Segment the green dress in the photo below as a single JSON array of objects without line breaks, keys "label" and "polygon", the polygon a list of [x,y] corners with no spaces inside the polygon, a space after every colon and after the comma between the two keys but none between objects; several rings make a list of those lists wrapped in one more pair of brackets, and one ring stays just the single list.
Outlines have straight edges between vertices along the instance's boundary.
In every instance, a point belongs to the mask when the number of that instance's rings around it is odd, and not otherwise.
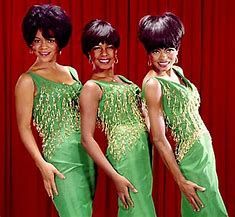
[{"label": "green dress", "polygon": [[81,82],[78,80],[76,70],[70,67],[70,73],[74,80],[74,84],[70,85],[54,82],[46,79],[32,72],[29,73],[33,80],[37,91],[33,104],[33,123],[42,138],[43,148],[43,155],[46,161],[52,164],[66,177],[62,180],[56,176],[55,179],[57,188],[59,195],[54,197],[54,203],[60,216],[61,217],[91,217],[92,209],[92,201],[93,197],[95,176],[93,162],[89,157],[81,144],[80,133],[80,121],[78,107],[78,100],[82,86]]},{"label": "green dress", "polygon": [[108,140],[108,147],[106,153],[107,158],[117,172],[127,178],[135,187],[138,191],[138,193],[129,192],[134,203],[134,208],[125,209],[120,200],[119,201],[118,217],[154,217],[156,216],[152,198],[152,175],[150,157],[150,149],[148,139],[148,134],[138,106],[140,98],[139,96],[140,90],[137,86],[122,76],[118,76],[125,84],[114,82],[97,81],[93,80],[101,89],[103,94],[99,103],[98,114],[98,122],[105,132]]},{"label": "green dress", "polygon": [[175,155],[181,171],[186,178],[187,179],[197,184],[206,188],[206,191],[202,192],[197,192],[202,201],[205,206],[199,213],[194,211],[184,195],[182,194],[181,208],[183,217],[191,217],[195,216],[206,217],[224,217],[228,215],[218,188],[218,180],[216,172],[215,158],[213,150],[211,137],[204,123],[203,122],[199,113],[199,109],[200,99],[199,94],[195,86],[183,76],[182,68],[174,67],[175,72],[182,81],[183,84],[179,84],[159,77],[152,78],[158,80],[161,86],[162,92],[162,102],[164,118],[167,126],[171,131],[173,137],[177,144],[175,151]]}]

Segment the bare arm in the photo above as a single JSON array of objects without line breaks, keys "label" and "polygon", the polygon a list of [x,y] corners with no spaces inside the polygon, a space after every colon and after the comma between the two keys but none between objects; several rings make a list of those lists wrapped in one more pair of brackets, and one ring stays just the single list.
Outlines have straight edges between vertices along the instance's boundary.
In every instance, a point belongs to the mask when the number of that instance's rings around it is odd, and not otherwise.
[{"label": "bare arm", "polygon": [[194,183],[190,181],[185,179],[185,178],[181,172],[177,163],[173,152],[170,144],[165,135],[165,124],[162,109],[161,98],[162,94],[160,85],[158,81],[151,79],[146,85],[145,94],[146,92],[146,100],[148,108],[151,130],[153,142],[157,149],[165,164],[172,174],[182,193],[183,192],[195,211],[199,211],[203,205],[200,199],[196,194],[196,190],[203,191],[206,189],[201,187]]},{"label": "bare arm", "polygon": [[53,198],[53,193],[58,194],[55,183],[54,178],[55,173],[61,178],[65,178],[53,165],[46,162],[43,158],[39,150],[31,129],[32,110],[33,106],[34,90],[34,84],[30,76],[24,73],[19,79],[16,85],[15,90],[15,94],[16,114],[18,127],[20,136],[23,143],[38,167],[42,175],[44,183],[44,186],[49,196]]},{"label": "bare arm", "polygon": [[94,138],[94,134],[96,122],[98,106],[100,99],[102,95],[102,92],[98,86],[93,81],[88,81],[84,86],[81,93],[80,98],[80,105],[81,123],[81,127],[82,143],[84,147],[88,153],[98,166],[102,168],[109,177],[114,181],[117,191],[119,197],[126,208],[133,206],[133,202],[130,197],[128,191],[129,187],[132,191],[137,192],[136,190],[127,179],[116,172],[116,171],[109,162],[104,155],[98,144]]}]

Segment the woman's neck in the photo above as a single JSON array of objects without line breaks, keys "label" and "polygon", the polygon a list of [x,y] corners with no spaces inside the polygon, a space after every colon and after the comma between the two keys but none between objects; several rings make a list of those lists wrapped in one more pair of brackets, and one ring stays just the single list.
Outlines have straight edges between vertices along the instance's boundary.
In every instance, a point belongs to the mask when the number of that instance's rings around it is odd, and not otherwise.
[{"label": "woman's neck", "polygon": [[32,66],[34,67],[45,68],[54,68],[58,67],[59,64],[55,61],[48,62],[44,62],[40,61],[37,59],[36,60]]},{"label": "woman's neck", "polygon": [[171,77],[172,71],[173,73],[173,69],[171,68],[172,69],[162,71],[156,70],[154,69],[150,70],[150,73],[152,71],[153,74],[154,72],[156,76],[163,77]]},{"label": "woman's neck", "polygon": [[94,72],[91,78],[95,80],[101,80],[110,81],[115,80],[115,76],[113,70],[106,70],[104,71]]},{"label": "woman's neck", "polygon": [[31,67],[31,68],[40,69],[56,69],[60,66],[59,65],[56,61],[48,62],[43,62],[36,60],[32,66]]}]

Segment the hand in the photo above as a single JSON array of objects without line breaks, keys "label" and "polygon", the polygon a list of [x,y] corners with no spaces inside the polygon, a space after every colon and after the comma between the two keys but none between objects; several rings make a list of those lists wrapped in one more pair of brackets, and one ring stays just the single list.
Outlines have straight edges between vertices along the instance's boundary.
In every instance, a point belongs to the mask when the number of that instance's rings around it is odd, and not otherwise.
[{"label": "hand", "polygon": [[128,209],[130,207],[134,207],[134,204],[129,194],[129,188],[132,192],[136,193],[138,192],[130,182],[124,177],[118,174],[115,176],[114,181],[116,187],[117,193],[121,201],[126,209]]},{"label": "hand", "polygon": [[184,194],[189,202],[193,208],[194,211],[200,211],[200,208],[203,208],[204,206],[202,202],[198,196],[196,192],[197,190],[202,192],[206,190],[205,188],[198,185],[190,181],[186,180],[180,183],[179,182],[179,187],[182,193],[184,193]]},{"label": "hand", "polygon": [[45,161],[44,162],[40,164],[39,168],[41,172],[43,178],[44,186],[47,192],[48,196],[52,198],[53,200],[53,194],[58,195],[58,193],[55,182],[55,175],[62,179],[65,179],[64,175],[57,170],[53,165]]}]

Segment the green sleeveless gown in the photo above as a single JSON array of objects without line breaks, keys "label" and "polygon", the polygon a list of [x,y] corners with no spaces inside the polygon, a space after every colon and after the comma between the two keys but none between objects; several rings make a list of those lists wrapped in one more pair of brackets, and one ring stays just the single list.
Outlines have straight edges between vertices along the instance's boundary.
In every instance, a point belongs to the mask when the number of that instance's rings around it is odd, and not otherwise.
[{"label": "green sleeveless gown", "polygon": [[75,82],[71,85],[54,82],[46,79],[32,72],[29,73],[33,80],[37,91],[33,104],[33,123],[42,138],[43,148],[43,155],[46,161],[52,164],[66,177],[62,180],[56,176],[55,179],[57,188],[59,195],[54,197],[53,201],[56,207],[60,217],[91,217],[92,209],[92,202],[94,191],[94,186],[95,178],[93,161],[89,157],[81,144],[80,133],[80,122],[78,106],[78,101],[82,85],[80,81],[78,80],[76,70],[70,67],[70,72]]},{"label": "green sleeveless gown", "polygon": [[197,212],[194,211],[184,195],[182,193],[181,207],[182,217],[224,217],[228,215],[218,188],[218,180],[216,172],[215,158],[212,145],[212,141],[209,133],[199,114],[200,96],[195,86],[183,76],[182,68],[178,67],[174,67],[175,73],[179,76],[183,83],[182,85],[159,77],[152,78],[158,80],[161,86],[162,92],[162,100],[163,112],[167,128],[169,128],[177,145],[175,151],[175,156],[181,171],[185,177],[187,179],[197,184],[206,188],[206,191],[197,193],[205,206],[201,211]]},{"label": "green sleeveless gown", "polygon": [[138,193],[129,192],[134,203],[134,208],[125,209],[120,200],[119,201],[118,217],[154,217],[156,216],[152,198],[152,175],[150,157],[150,149],[148,139],[148,134],[138,106],[140,98],[139,96],[140,90],[137,86],[122,76],[118,76],[125,84],[114,82],[97,81],[93,80],[101,89],[103,93],[99,103],[98,114],[98,123],[106,133],[108,141],[108,147],[106,153],[107,158],[112,165],[117,171],[120,174],[127,178],[135,187],[138,191]]}]

